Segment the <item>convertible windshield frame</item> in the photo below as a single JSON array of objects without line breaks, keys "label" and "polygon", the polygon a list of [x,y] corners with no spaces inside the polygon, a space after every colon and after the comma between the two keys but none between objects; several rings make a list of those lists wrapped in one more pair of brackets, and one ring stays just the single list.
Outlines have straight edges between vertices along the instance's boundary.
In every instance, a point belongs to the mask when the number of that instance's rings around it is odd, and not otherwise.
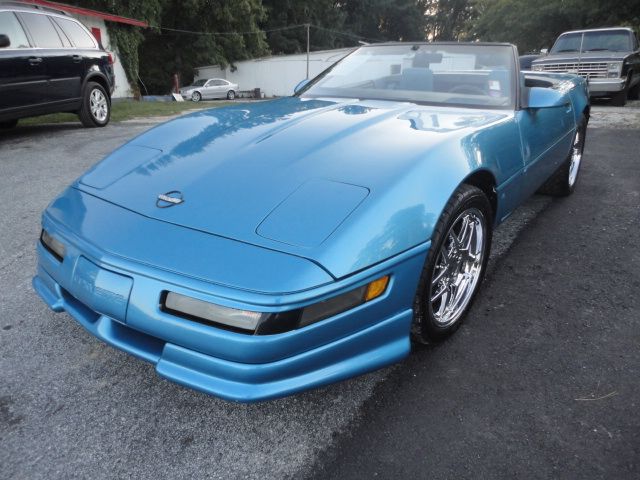
[{"label": "convertible windshield frame", "polygon": [[[478,42],[471,43],[457,42],[392,42],[366,45],[355,49],[347,55],[312,79],[293,95],[300,98],[337,98],[382,101],[405,102],[430,106],[490,110],[508,110],[512,111],[521,109],[520,88],[521,90],[517,48],[513,45],[508,43]],[[347,95],[334,92],[328,94],[316,91],[315,87],[326,78],[337,68],[350,60],[352,56],[367,49],[382,49],[391,47],[407,47],[407,52],[425,47],[430,50],[450,48],[454,50],[462,47],[467,49],[484,48],[488,51],[488,47],[508,49],[509,63],[507,73],[509,80],[509,103],[504,105],[472,102],[468,103],[440,101],[436,99],[427,99],[399,95],[402,90],[396,90],[398,95],[388,93],[395,90],[388,90],[385,96],[373,95],[368,95],[362,91]],[[479,68],[473,72],[483,72]],[[345,93],[351,93],[345,88]]]}]

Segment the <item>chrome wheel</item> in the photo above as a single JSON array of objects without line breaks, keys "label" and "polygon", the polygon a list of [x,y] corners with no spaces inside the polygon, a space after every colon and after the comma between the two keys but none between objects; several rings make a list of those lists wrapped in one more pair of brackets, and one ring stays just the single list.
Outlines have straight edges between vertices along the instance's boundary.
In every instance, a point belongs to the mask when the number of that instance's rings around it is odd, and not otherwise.
[{"label": "chrome wheel", "polygon": [[437,255],[430,285],[429,298],[430,309],[438,327],[448,327],[457,321],[470,303],[481,276],[484,257],[486,236],[485,231],[486,227],[484,214],[476,208],[471,208],[462,212],[454,221],[448,231]]},{"label": "chrome wheel", "polygon": [[100,89],[94,88],[90,94],[90,112],[94,119],[101,123],[105,122],[107,118],[108,114],[109,105],[106,97]]},{"label": "chrome wheel", "polygon": [[194,92],[191,97],[193,102],[199,102],[201,99],[201,94],[198,92]]},{"label": "chrome wheel", "polygon": [[234,100],[235,98],[235,92],[232,90],[230,90],[227,94],[227,99],[230,100]]},{"label": "chrome wheel", "polygon": [[568,178],[568,182],[570,189],[575,184],[578,174],[582,157],[582,147],[581,143],[582,137],[582,133],[580,129],[576,133],[576,134],[572,148],[570,162]]}]

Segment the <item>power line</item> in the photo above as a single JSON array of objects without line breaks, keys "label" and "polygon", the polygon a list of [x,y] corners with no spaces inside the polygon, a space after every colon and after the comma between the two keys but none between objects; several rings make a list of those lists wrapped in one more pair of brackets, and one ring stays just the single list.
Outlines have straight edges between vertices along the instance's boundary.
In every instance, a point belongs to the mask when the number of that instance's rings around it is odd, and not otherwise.
[{"label": "power line", "polygon": [[310,26],[315,29],[322,30],[333,33],[353,38],[357,40],[368,40],[374,42],[381,42],[385,40],[368,38],[363,36],[353,34],[336,30],[331,29],[311,24]]},{"label": "power line", "polygon": [[295,25],[276,28],[264,30],[246,31],[240,32],[215,32],[195,31],[171,28],[158,26],[159,27],[152,27],[160,30],[181,33],[197,35],[223,36],[228,35],[242,35],[257,34],[268,33],[278,31],[294,29],[299,28],[306,27],[306,24],[301,24],[299,25]]},{"label": "power line", "polygon": [[350,33],[327,28],[312,24],[300,24],[288,26],[279,27],[263,30],[224,32],[216,32],[196,31],[158,26],[152,28],[162,31],[205,36],[223,36],[246,35],[264,34],[273,32],[289,30],[301,28],[307,28],[307,25],[318,30],[321,30],[348,37],[358,40],[366,40],[374,42],[380,42],[380,39],[374,39]]}]

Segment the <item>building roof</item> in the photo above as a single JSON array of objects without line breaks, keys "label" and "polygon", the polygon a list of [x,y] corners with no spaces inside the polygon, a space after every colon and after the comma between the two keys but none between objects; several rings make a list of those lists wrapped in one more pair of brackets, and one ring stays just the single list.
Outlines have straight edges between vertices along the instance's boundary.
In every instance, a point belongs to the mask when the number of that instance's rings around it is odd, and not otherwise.
[{"label": "building roof", "polygon": [[89,17],[99,18],[106,21],[131,25],[145,28],[149,26],[147,22],[126,17],[115,15],[91,9],[45,0],[23,0],[21,3],[29,4],[63,11],[72,14],[81,15]]}]

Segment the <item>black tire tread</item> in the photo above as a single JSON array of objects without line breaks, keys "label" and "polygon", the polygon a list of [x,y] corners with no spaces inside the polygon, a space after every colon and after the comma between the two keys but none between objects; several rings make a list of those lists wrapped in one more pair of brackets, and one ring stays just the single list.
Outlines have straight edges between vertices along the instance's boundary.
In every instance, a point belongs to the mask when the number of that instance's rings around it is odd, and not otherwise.
[{"label": "black tire tread", "polygon": [[411,338],[416,343],[429,344],[443,340],[459,328],[466,313],[462,315],[461,319],[451,326],[447,330],[437,334],[428,331],[422,324],[422,305],[421,292],[425,291],[427,283],[431,281],[431,266],[435,261],[435,257],[438,253],[440,245],[457,210],[474,197],[483,198],[486,203],[484,212],[487,217],[487,248],[481,273],[481,277],[475,292],[467,308],[470,308],[481,285],[490,252],[492,233],[491,227],[493,222],[491,205],[485,193],[477,187],[467,184],[463,184],[458,187],[445,206],[432,235],[430,249],[421,274],[413,306],[414,316],[411,332]]},{"label": "black tire tread", "polygon": [[[85,87],[83,98],[83,102],[78,113],[79,119],[84,127],[89,128],[104,127],[109,123],[111,111],[111,106],[110,97],[102,86],[95,82],[88,82]],[[96,121],[91,113],[89,97],[90,93],[95,88],[100,88],[107,99],[109,110],[106,121],[103,124]]]},{"label": "black tire tread", "polygon": [[[570,151],[568,157],[562,164],[537,191],[537,193],[559,197],[567,196],[571,194],[575,187],[575,182],[572,189],[569,187],[567,179],[568,179],[572,151]],[[578,127],[582,132],[583,136],[582,145],[583,149],[586,141],[586,129],[587,121],[584,115],[583,116]]]}]

